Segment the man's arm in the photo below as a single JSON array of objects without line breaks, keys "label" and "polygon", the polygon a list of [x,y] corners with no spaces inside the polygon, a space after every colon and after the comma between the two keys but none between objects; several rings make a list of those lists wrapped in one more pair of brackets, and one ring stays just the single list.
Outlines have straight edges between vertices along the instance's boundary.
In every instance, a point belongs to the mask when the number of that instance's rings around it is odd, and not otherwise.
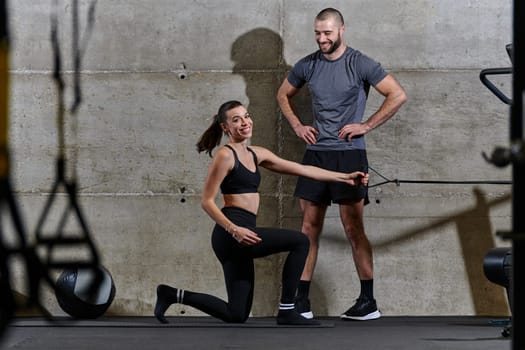
[{"label": "man's arm", "polygon": [[339,137],[343,137],[350,141],[350,138],[365,134],[381,125],[391,118],[407,100],[408,98],[402,86],[397,82],[393,76],[389,74],[374,87],[377,91],[385,97],[384,101],[380,107],[367,121],[360,124],[348,124],[341,129],[339,133]]},{"label": "man's arm", "polygon": [[386,98],[376,113],[375,113],[364,123],[369,129],[374,129],[382,124],[392,117],[407,100],[408,98],[403,88],[395,79],[392,75],[387,75],[384,79],[375,86],[376,90]]},{"label": "man's arm", "polygon": [[292,106],[291,98],[298,93],[300,89],[296,88],[292,85],[291,85],[287,79],[284,80],[278,91],[277,96],[277,100],[280,108],[283,114],[298,137],[302,138],[307,144],[312,144],[316,143],[316,136],[319,132],[311,126],[307,126],[303,125],[299,118],[295,113]]}]

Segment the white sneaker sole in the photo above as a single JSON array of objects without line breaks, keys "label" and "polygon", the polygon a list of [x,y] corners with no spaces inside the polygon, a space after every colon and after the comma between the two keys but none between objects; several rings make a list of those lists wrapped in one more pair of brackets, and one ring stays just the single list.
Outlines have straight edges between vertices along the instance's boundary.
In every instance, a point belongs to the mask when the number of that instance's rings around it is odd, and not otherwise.
[{"label": "white sneaker sole", "polygon": [[310,310],[309,312],[305,312],[301,313],[301,317],[302,316],[307,319],[313,319],[313,314]]},{"label": "white sneaker sole", "polygon": [[359,320],[359,321],[372,320],[380,318],[381,316],[380,312],[377,309],[376,311],[371,313],[364,316],[350,316],[343,314],[340,316],[342,319]]}]

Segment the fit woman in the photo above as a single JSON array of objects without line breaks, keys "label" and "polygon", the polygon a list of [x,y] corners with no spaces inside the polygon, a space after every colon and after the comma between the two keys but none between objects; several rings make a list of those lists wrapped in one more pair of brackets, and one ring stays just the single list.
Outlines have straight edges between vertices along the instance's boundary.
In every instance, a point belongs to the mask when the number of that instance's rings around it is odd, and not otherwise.
[{"label": "fit woman", "polygon": [[[247,145],[252,135],[253,122],[245,107],[239,101],[228,101],[221,106],[212,124],[202,136],[197,145],[199,152],[205,151],[212,157],[212,150],[219,145],[223,134],[227,135],[228,143],[218,149],[212,159],[203,189],[202,206],[206,212],[216,223],[212,233],[212,247],[223,268],[228,298],[228,302],[211,295],[179,289],[162,284],[157,287],[157,298],[154,313],[158,320],[163,323],[168,322],[164,315],[169,306],[174,303],[180,303],[191,306],[226,322],[242,323],[247,320],[252,306],[254,281],[254,259],[277,253],[288,252],[282,272],[282,289],[277,320],[278,324],[312,325],[319,324],[316,320],[306,319],[295,310],[294,301],[296,291],[309,249],[309,242],[306,236],[301,232],[277,228],[263,228],[255,226],[259,203],[258,187],[260,182],[259,165],[279,173],[306,176],[317,180],[344,182],[350,185],[367,185],[368,175],[361,172],[354,172],[349,174],[334,172],[285,160],[265,148]],[[217,206],[215,199],[220,188],[225,206],[221,209]]]}]

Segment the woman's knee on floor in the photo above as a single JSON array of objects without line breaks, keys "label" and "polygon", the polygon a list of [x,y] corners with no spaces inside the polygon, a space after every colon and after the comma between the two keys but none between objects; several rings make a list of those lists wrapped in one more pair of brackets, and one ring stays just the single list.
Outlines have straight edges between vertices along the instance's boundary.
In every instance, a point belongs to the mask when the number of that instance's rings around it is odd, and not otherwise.
[{"label": "woman's knee on floor", "polygon": [[230,310],[230,314],[228,318],[224,321],[228,323],[245,323],[247,320],[249,316],[249,311],[241,310]]}]

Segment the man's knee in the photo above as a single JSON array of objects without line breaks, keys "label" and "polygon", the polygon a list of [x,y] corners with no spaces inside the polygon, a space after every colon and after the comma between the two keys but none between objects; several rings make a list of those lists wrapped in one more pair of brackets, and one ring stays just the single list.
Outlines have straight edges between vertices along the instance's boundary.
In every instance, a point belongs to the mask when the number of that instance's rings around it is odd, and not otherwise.
[{"label": "man's knee", "polygon": [[315,239],[313,240],[317,240],[320,233],[322,229],[322,225],[316,222],[307,221],[303,221],[302,227],[302,231],[310,240]]},{"label": "man's knee", "polygon": [[302,228],[302,232],[304,233],[311,239],[317,240],[322,230],[324,221],[324,215],[314,214],[307,212],[305,212],[303,216]]}]

